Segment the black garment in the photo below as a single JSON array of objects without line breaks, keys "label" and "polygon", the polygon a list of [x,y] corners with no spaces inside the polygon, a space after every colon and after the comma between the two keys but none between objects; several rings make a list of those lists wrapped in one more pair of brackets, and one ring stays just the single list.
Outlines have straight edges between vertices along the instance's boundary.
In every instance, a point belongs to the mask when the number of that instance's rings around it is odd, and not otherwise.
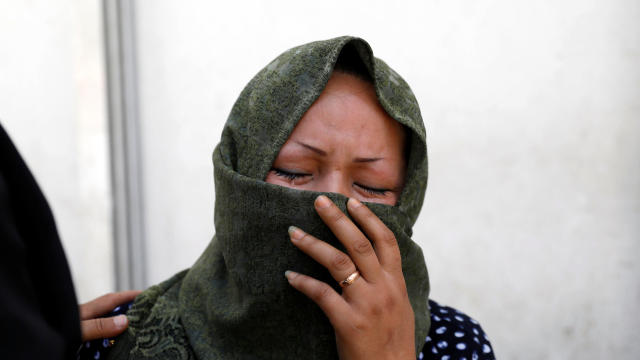
[{"label": "black garment", "polygon": [[[430,315],[432,324],[422,350],[418,355],[418,360],[436,359],[441,360],[495,360],[495,355],[488,338],[478,322],[467,315],[454,308],[443,306],[429,299]],[[115,337],[106,339],[100,339],[86,342],[78,349],[77,360],[102,359],[106,358],[111,346],[117,341]],[[127,313],[134,302],[130,302],[116,307],[110,314],[104,316],[109,317]]]},{"label": "black garment", "polygon": [[81,340],[78,307],[68,265],[61,245],[52,213],[34,178],[5,131],[0,124],[0,359],[72,359]]}]

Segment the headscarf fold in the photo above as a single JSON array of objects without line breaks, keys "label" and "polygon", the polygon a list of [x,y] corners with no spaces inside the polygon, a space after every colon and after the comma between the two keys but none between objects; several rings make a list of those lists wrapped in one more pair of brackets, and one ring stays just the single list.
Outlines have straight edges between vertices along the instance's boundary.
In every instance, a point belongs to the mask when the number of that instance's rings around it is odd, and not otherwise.
[{"label": "headscarf fold", "polygon": [[[306,44],[286,51],[261,70],[247,85],[233,107],[213,156],[216,200],[214,218],[216,234],[205,251],[191,268],[141,294],[128,314],[130,322],[128,331],[119,338],[110,358],[196,359],[337,359],[334,329],[318,306],[289,285],[284,276],[284,270],[292,270],[312,276],[340,289],[327,270],[292,245],[289,240],[287,230],[290,225],[294,225],[340,249],[345,249],[315,212],[313,202],[320,193],[287,188],[263,182],[276,156],[300,119],[324,89],[339,56],[344,50],[357,54],[371,76],[379,102],[390,116],[405,126],[411,135],[405,187],[396,206],[365,203],[395,233],[401,251],[403,272],[415,318],[416,351],[422,345],[430,324],[427,301],[429,289],[428,276],[421,248],[411,240],[412,228],[423,202],[427,178],[427,162],[425,132],[417,102],[406,82],[381,60],[373,57],[370,47],[364,40],[352,37],[342,37]],[[346,196],[334,193],[324,193],[346,214]]]}]

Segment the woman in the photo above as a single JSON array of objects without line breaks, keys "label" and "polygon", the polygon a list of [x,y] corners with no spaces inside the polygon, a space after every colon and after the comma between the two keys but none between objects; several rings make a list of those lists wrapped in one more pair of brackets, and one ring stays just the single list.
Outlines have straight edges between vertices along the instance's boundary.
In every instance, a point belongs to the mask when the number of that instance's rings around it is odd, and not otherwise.
[{"label": "woman", "polygon": [[[119,337],[108,354],[109,358],[198,359],[290,358],[331,359],[389,358],[408,359],[428,355],[419,351],[433,340],[429,332],[432,318],[438,327],[434,336],[451,332],[451,337],[469,338],[469,343],[439,341],[427,350],[432,355],[451,350],[492,359],[491,351],[482,353],[479,327],[465,329],[469,319],[449,308],[434,309],[443,316],[429,315],[429,282],[421,249],[409,238],[423,201],[427,178],[427,163],[425,133],[417,102],[405,81],[382,61],[374,58],[367,43],[357,38],[343,37],[299,46],[280,55],[253,78],[235,103],[213,156],[216,193],[215,220],[216,236],[192,268],[140,294],[128,313],[129,329]],[[473,330],[478,331],[477,346],[473,344]]]}]

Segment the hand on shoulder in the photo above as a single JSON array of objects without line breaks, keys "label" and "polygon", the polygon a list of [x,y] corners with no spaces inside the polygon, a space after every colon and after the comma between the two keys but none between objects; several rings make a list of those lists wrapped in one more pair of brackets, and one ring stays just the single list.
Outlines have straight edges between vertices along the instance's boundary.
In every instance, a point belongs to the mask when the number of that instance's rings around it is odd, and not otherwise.
[{"label": "hand on shoulder", "polygon": [[136,290],[126,291],[111,293],[102,296],[79,306],[81,323],[82,341],[88,341],[97,339],[113,337],[118,335],[125,331],[128,326],[128,321],[126,315],[119,315],[111,317],[101,317],[110,312],[118,305],[132,301],[142,291]]}]

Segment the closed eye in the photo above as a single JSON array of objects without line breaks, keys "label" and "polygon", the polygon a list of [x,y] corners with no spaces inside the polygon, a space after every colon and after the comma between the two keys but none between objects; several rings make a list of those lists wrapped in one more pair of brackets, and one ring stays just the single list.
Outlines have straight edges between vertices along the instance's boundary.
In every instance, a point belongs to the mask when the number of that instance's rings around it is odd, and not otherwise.
[{"label": "closed eye", "polygon": [[290,181],[291,181],[308,176],[312,175],[311,174],[303,173],[298,173],[294,172],[276,168],[272,168],[272,171],[278,176],[286,179]]},{"label": "closed eye", "polygon": [[391,189],[387,189],[375,188],[356,183],[353,184],[358,187],[367,193],[373,195],[386,195],[390,190]]},{"label": "closed eye", "polygon": [[[286,170],[279,168],[272,168],[271,171],[277,176],[287,180],[291,182],[302,179],[307,177],[312,176],[312,174],[295,172],[290,170]],[[380,188],[376,188],[357,183],[352,184],[358,188],[362,191],[369,195],[376,196],[384,196],[392,190],[390,189]]]}]

